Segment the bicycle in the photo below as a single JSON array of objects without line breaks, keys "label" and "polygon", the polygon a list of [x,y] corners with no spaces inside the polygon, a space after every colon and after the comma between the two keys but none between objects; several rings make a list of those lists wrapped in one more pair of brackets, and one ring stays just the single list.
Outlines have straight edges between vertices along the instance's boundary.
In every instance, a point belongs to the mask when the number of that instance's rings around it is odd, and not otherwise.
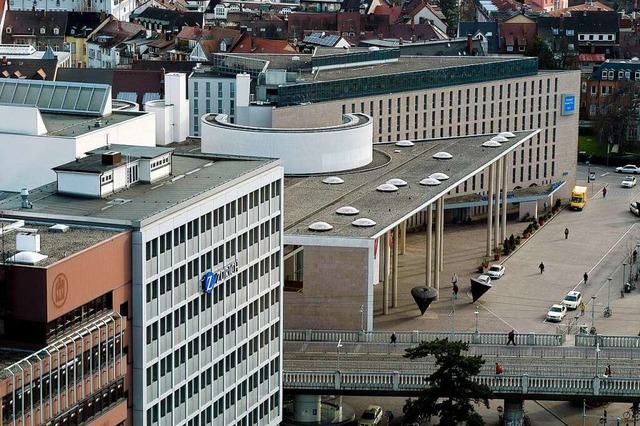
[{"label": "bicycle", "polygon": [[610,317],[612,315],[612,311],[610,307],[605,307],[603,311],[604,318],[605,317]]},{"label": "bicycle", "polygon": [[634,411],[633,407],[628,410],[624,412],[623,413],[623,418],[626,420],[632,420],[630,419],[636,420],[640,420],[640,409],[635,409]]}]

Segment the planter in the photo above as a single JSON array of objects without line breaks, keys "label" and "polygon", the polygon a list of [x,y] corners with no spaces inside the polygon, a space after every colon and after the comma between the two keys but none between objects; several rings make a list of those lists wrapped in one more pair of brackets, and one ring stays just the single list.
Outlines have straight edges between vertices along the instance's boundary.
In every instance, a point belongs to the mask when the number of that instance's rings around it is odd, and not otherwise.
[{"label": "planter", "polygon": [[529,238],[529,235],[531,235],[527,232],[523,232],[523,236],[521,236],[525,239]]},{"label": "planter", "polygon": [[494,260],[496,261],[500,260],[500,254],[495,254],[494,256]]},{"label": "planter", "polygon": [[515,243],[516,245],[520,245],[521,243],[521,239],[519,236],[517,239],[516,237]]},{"label": "planter", "polygon": [[541,217],[538,221],[539,225],[542,226],[545,224],[546,220],[542,218]]}]

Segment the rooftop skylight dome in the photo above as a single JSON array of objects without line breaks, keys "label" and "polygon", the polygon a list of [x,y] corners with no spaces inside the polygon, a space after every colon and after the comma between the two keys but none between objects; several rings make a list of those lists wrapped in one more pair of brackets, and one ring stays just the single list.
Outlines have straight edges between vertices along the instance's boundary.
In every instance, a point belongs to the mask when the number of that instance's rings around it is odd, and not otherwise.
[{"label": "rooftop skylight dome", "polygon": [[431,186],[440,185],[441,183],[439,180],[434,178],[429,177],[420,181],[420,184],[426,186]]},{"label": "rooftop skylight dome", "polygon": [[497,135],[500,136],[508,138],[512,138],[516,135],[511,132],[505,131],[507,132],[502,132]]},{"label": "rooftop skylight dome", "polygon": [[397,187],[402,187],[407,185],[407,182],[401,179],[395,178],[387,181],[386,184],[393,185]]},{"label": "rooftop skylight dome", "polygon": [[394,185],[386,183],[385,184],[379,185],[376,189],[377,191],[382,192],[396,192],[398,189],[398,187]]},{"label": "rooftop skylight dome", "polygon": [[431,178],[436,179],[440,181],[447,180],[449,179],[449,176],[443,173],[438,172],[430,175],[429,174],[429,178]]},{"label": "rooftop skylight dome", "polygon": [[358,227],[371,227],[376,225],[376,222],[370,219],[366,218],[359,218],[352,222],[352,225]]},{"label": "rooftop skylight dome", "polygon": [[333,226],[325,222],[324,222],[318,221],[320,222],[315,222],[310,225],[309,224],[309,229],[313,231],[320,232],[324,232],[333,229]]},{"label": "rooftop skylight dome", "polygon": [[483,143],[482,146],[486,147],[490,147],[493,148],[500,147],[501,145],[498,141],[492,140],[490,140]]},{"label": "rooftop skylight dome", "polygon": [[357,208],[350,206],[345,206],[338,208],[336,211],[337,214],[350,216],[359,214],[360,212]]},{"label": "rooftop skylight dome", "polygon": [[491,138],[491,141],[502,142],[506,142],[509,140],[504,136],[499,135]]},{"label": "rooftop skylight dome", "polygon": [[323,180],[323,183],[332,185],[345,183],[344,182],[344,180],[336,176],[329,176]]},{"label": "rooftop skylight dome", "polygon": [[395,145],[401,147],[410,147],[414,146],[414,143],[409,140],[401,140],[397,142],[396,141]]},{"label": "rooftop skylight dome", "polygon": [[433,155],[433,158],[438,159],[452,159],[453,157],[450,153],[443,151],[442,151]]}]

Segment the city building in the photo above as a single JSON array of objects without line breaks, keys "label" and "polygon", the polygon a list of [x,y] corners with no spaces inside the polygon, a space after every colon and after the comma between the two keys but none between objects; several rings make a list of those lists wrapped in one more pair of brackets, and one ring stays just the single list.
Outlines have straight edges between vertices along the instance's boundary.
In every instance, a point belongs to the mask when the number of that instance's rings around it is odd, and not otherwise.
[{"label": "city building", "polygon": [[[87,0],[78,1],[72,0],[38,1],[34,0],[9,0],[8,4],[11,11],[16,11],[34,13],[47,15],[53,13],[78,12],[96,12],[111,15],[117,20],[128,22],[130,13],[139,5],[135,0],[113,0],[94,2]],[[64,28],[60,28],[61,34],[64,34]]]},{"label": "city building", "polygon": [[55,175],[51,168],[83,156],[87,152],[107,144],[122,143],[152,147],[156,144],[155,117],[150,113],[127,110],[128,106],[125,102],[112,103],[111,86],[106,85],[15,79],[6,79],[0,88],[0,150],[0,168],[3,172],[0,181],[0,191],[20,192],[22,188],[32,189],[55,180]]},{"label": "city building", "polygon": [[16,219],[1,218],[0,223],[1,256],[0,261],[0,384],[1,415],[0,424],[7,425],[27,424],[72,425],[94,422],[113,425],[124,425],[129,417],[127,398],[131,388],[130,325],[131,311],[131,232],[127,230],[70,227],[61,223],[42,224]]},{"label": "city building", "polygon": [[[123,271],[113,271],[117,266],[105,255],[97,271],[108,268],[104,275],[130,274],[131,345],[127,352],[132,361],[131,385],[128,398],[132,413],[126,424],[194,425],[201,424],[278,425],[282,419],[281,369],[282,241],[283,170],[278,160],[249,158],[235,159],[199,154],[175,154],[171,148],[130,146],[112,144],[93,151],[83,158],[55,167],[56,181],[19,196],[0,201],[0,216],[10,220],[37,221],[43,225],[68,224],[71,228],[106,229],[121,232],[128,243],[121,247]],[[92,286],[92,274],[87,274],[79,284],[83,289]],[[52,303],[62,297],[56,285],[54,291]]]}]

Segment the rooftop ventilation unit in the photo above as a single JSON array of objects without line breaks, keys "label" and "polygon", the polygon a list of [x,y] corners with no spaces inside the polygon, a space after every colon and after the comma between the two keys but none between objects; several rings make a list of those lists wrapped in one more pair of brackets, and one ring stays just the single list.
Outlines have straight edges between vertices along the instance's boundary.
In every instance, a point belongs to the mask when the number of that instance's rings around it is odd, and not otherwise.
[{"label": "rooftop ventilation unit", "polygon": [[17,232],[16,239],[16,251],[20,252],[27,251],[38,253],[40,252],[40,236],[38,233],[37,229],[24,228],[20,228]]},{"label": "rooftop ventilation unit", "polygon": [[109,151],[102,154],[102,164],[105,165],[116,165],[120,163],[122,159],[121,153],[116,151]]},{"label": "rooftop ventilation unit", "polygon": [[64,233],[68,231],[69,230],[69,226],[62,224],[57,224],[48,228],[49,232],[52,233]]}]

